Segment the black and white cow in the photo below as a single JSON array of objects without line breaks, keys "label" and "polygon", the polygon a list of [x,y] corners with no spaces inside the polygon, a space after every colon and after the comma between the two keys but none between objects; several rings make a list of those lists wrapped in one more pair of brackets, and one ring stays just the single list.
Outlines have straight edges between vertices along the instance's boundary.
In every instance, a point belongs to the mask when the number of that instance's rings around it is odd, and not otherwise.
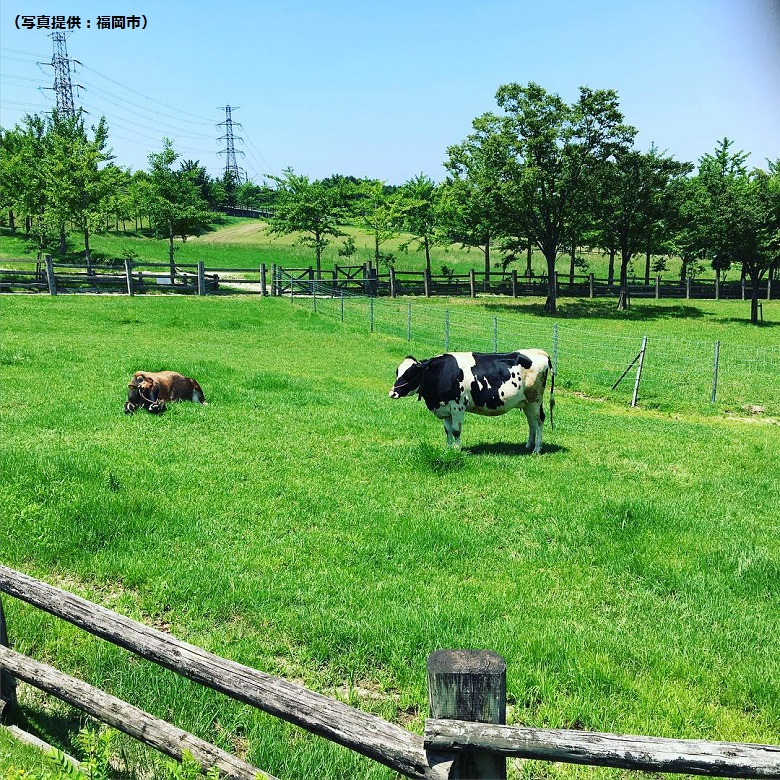
[{"label": "black and white cow", "polygon": [[523,409],[528,420],[529,432],[526,448],[537,454],[541,452],[543,423],[545,419],[542,403],[548,376],[551,377],[550,400],[550,423],[554,404],[554,379],[551,361],[547,353],[538,348],[506,353],[487,353],[459,352],[447,353],[420,361],[409,355],[397,368],[395,382],[389,394],[391,398],[404,397],[416,391],[434,415],[443,421],[449,446],[460,447],[460,437],[464,414],[469,412],[490,416],[503,414],[513,409]]}]

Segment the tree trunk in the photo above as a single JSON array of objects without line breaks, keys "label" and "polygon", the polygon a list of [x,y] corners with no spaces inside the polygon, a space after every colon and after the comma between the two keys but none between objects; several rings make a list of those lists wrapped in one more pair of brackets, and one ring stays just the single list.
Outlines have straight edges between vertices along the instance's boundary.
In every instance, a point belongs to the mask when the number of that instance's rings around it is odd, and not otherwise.
[{"label": "tree trunk", "polygon": [[649,249],[646,250],[645,273],[645,279],[644,283],[649,286],[650,282],[651,260],[651,254]]},{"label": "tree trunk", "polygon": [[630,254],[622,253],[621,257],[620,274],[620,285],[617,309],[621,311],[627,310],[629,307],[629,299],[627,277],[627,269],[631,256]]},{"label": "tree trunk", "polygon": [[170,282],[172,286],[175,282],[175,266],[174,255],[175,251],[174,242],[174,235],[172,226],[169,231],[169,255],[170,277]]},{"label": "tree trunk", "polygon": [[380,244],[379,237],[378,233],[375,233],[375,253],[374,255],[375,265],[377,269],[379,268],[380,252]]},{"label": "tree trunk", "polygon": [[557,314],[557,294],[555,274],[556,274],[555,265],[557,251],[545,251],[545,256],[547,261],[548,283],[548,293],[545,305],[545,311],[549,314],[553,315]]},{"label": "tree trunk", "polygon": [[431,274],[431,268],[430,249],[428,237],[426,236],[424,239],[424,244],[426,264],[426,270],[429,275]]},{"label": "tree trunk", "polygon": [[9,209],[9,225],[11,232],[15,234],[16,230],[14,215],[13,209]]},{"label": "tree trunk", "polygon": [[60,253],[63,257],[67,252],[67,246],[65,228],[64,223],[60,228]]},{"label": "tree trunk", "polygon": [[485,284],[488,284],[490,280],[490,237],[487,237],[485,241],[484,250],[484,260]]},{"label": "tree trunk", "polygon": [[86,227],[84,231],[85,259],[87,264],[87,268],[88,274],[92,274],[91,252],[89,240],[89,232]]},{"label": "tree trunk", "polygon": [[573,243],[570,249],[570,259],[569,282],[572,287],[574,283],[575,268],[576,252],[576,248]]},{"label": "tree trunk", "polygon": [[612,287],[614,283],[614,273],[616,250],[614,249],[609,249],[608,282],[609,287]]},{"label": "tree trunk", "polygon": [[526,259],[526,276],[529,280],[532,276],[532,260],[533,246],[531,240],[529,239],[527,248]]}]

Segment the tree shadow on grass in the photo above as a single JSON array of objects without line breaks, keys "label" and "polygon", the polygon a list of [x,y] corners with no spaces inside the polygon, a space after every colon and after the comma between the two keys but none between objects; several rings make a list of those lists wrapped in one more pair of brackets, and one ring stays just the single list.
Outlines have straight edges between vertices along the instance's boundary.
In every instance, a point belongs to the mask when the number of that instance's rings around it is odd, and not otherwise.
[{"label": "tree shadow on grass", "polygon": [[563,301],[559,300],[557,313],[553,316],[546,312],[543,303],[517,303],[485,303],[485,309],[496,312],[523,314],[548,319],[562,320],[588,318],[603,320],[616,320],[634,322],[640,322],[661,319],[697,319],[712,316],[691,303],[664,305],[653,302],[634,302],[628,310],[618,310],[614,300],[606,299]]},{"label": "tree shadow on grass", "polygon": [[[465,452],[475,455],[499,455],[522,456],[530,456],[532,453],[527,450],[524,443],[494,442],[496,443],[486,443],[473,445],[463,448]],[[553,444],[543,444],[542,449],[542,454],[550,454],[568,451],[566,447]]]}]

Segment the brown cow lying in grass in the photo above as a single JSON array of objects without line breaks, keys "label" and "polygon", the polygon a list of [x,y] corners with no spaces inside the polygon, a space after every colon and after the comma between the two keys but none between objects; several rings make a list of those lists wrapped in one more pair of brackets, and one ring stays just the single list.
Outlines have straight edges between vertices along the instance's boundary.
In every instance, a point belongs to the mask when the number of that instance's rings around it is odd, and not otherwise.
[{"label": "brown cow lying in grass", "polygon": [[128,399],[124,408],[125,413],[130,414],[134,413],[141,406],[151,413],[162,413],[165,409],[166,402],[172,402],[180,400],[196,401],[200,403],[206,403],[203,392],[197,381],[174,371],[151,372],[137,371],[128,386]]}]

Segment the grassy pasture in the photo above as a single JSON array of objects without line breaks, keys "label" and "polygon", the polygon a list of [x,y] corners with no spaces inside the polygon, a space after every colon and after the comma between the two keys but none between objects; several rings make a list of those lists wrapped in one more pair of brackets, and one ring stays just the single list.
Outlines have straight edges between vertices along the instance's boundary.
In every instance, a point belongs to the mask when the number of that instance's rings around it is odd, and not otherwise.
[{"label": "grassy pasture", "polygon": [[[176,261],[183,264],[196,263],[201,260],[209,267],[238,268],[258,268],[262,262],[269,266],[274,263],[287,267],[307,267],[316,263],[313,250],[296,244],[297,235],[275,237],[266,233],[264,221],[225,216],[213,231],[183,242],[177,240]],[[129,232],[111,232],[91,237],[92,253],[109,258],[122,258],[131,255],[148,262],[168,262],[168,242]],[[483,271],[484,260],[480,250],[462,248],[458,245],[431,247],[432,271],[439,275],[444,264],[459,274],[467,274],[470,268]],[[357,252],[349,261],[340,257],[338,251],[343,245],[344,238],[333,239],[323,252],[323,267],[330,268],[334,265],[357,265],[374,260],[373,240],[363,230],[351,225],[344,225],[343,231],[354,238]],[[399,246],[410,237],[403,234],[384,243],[381,251],[394,254],[398,270],[421,270],[425,267],[424,255],[414,241],[407,252],[400,251]],[[0,233],[0,258],[36,258],[36,251],[30,248],[20,234],[14,236],[4,227]],[[597,252],[582,251],[581,256],[590,264],[587,271],[577,270],[577,274],[592,272],[599,278],[607,278],[608,258]],[[666,271],[660,273],[664,280],[677,280],[680,273],[679,258],[668,258]],[[546,261],[538,250],[533,253],[533,270],[536,275],[546,274]],[[83,245],[77,233],[69,237],[69,248],[78,256],[83,255]],[[556,264],[560,274],[569,274],[569,257],[561,255]],[[634,270],[638,278],[644,279],[644,258],[635,260]],[[521,274],[525,272],[526,263],[524,254],[513,267]],[[701,278],[713,279],[712,269],[707,267]],[[500,261],[500,253],[494,249],[493,264]]]},{"label": "grassy pasture", "polygon": [[[780,743],[780,610],[780,480],[777,473],[780,428],[684,411],[632,410],[605,397],[585,397],[558,383],[555,431],[546,431],[544,456],[525,456],[523,415],[465,420],[462,455],[445,452],[442,426],[418,403],[387,398],[395,367],[411,348],[402,333],[377,332],[279,300],[96,296],[0,296],[0,561],[235,660],[292,679],[420,731],[426,713],[425,658],[438,648],[491,648],[508,659],[509,722],[651,735]],[[7,597],[3,599],[14,646],[246,757],[279,777],[392,778],[388,770],[139,661]],[[161,416],[121,414],[127,380],[140,367],[177,369],[200,380],[210,405],[177,404]],[[24,691],[27,725],[71,752],[78,721],[68,709]],[[675,336],[685,328],[705,340],[722,328],[730,309],[715,309],[692,325],[659,317],[653,326]],[[614,776],[615,772],[525,762],[512,766],[513,777]],[[127,758],[141,768],[150,757],[127,745]],[[452,302],[453,311],[464,317],[480,304]]]}]

